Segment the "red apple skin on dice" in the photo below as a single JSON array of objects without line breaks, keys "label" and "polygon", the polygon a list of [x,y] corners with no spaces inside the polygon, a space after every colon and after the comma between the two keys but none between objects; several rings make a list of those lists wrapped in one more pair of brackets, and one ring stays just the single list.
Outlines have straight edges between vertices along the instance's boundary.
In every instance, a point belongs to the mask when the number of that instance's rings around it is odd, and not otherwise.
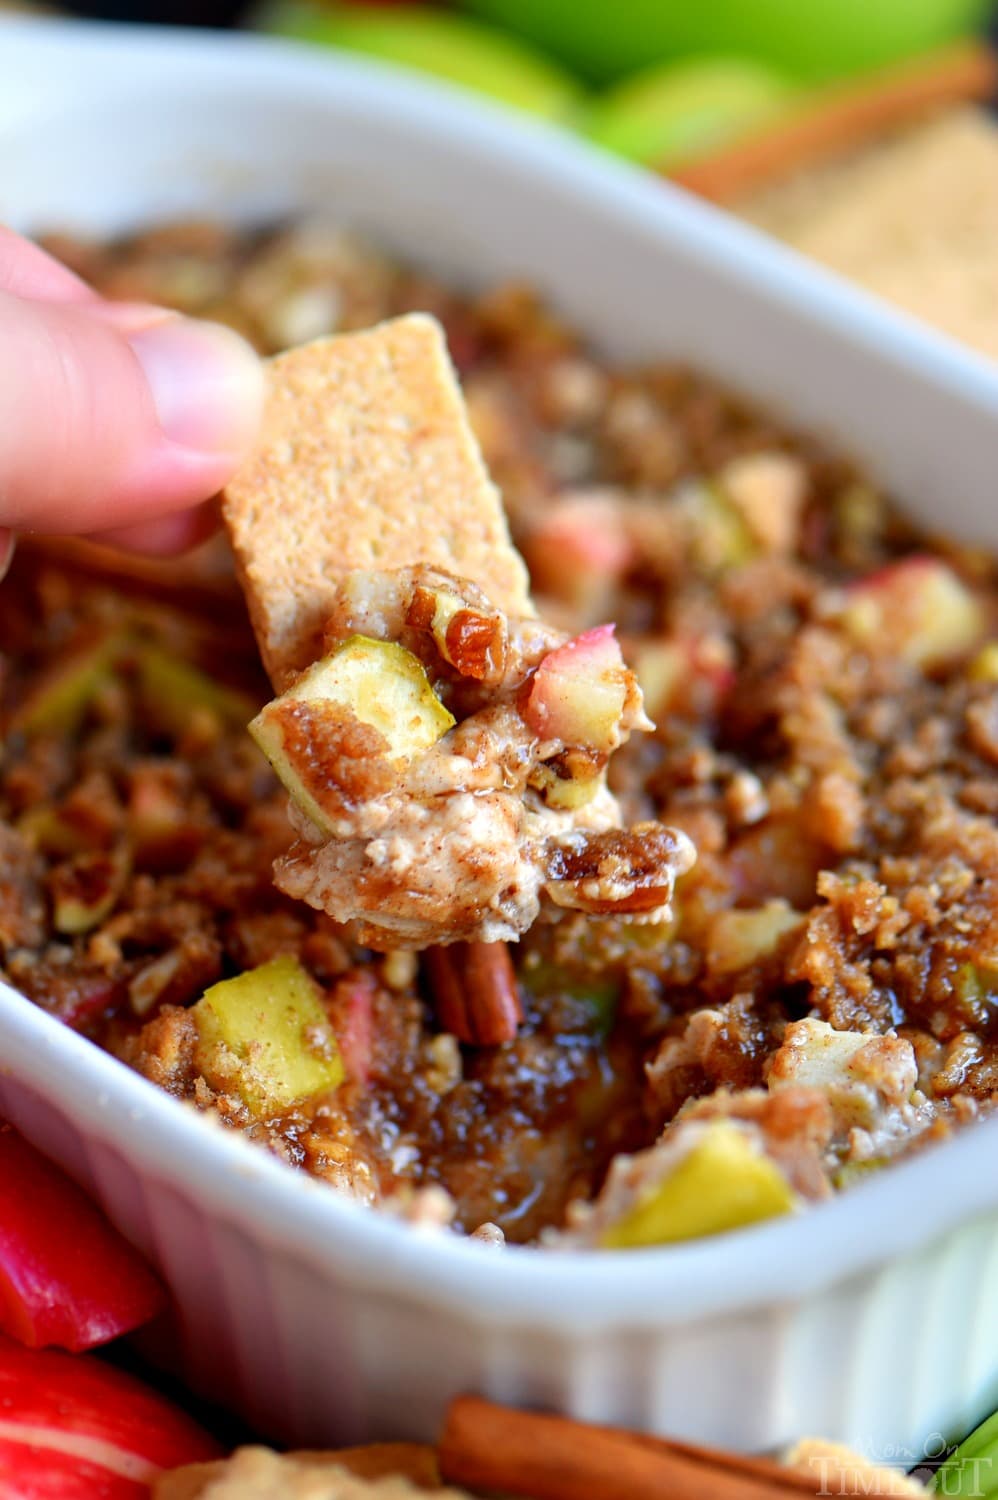
[{"label": "red apple skin on dice", "polygon": [[219,1446],[177,1407],[133,1378],[91,1356],[76,1356],[53,1351],[26,1350],[0,1336],[0,1495],[33,1500],[145,1500],[152,1480],[165,1470],[219,1457]]},{"label": "red apple skin on dice", "polygon": [[917,555],[887,566],[850,587],[839,622],[857,646],[896,653],[913,666],[927,670],[969,652],[981,639],[988,625],[981,602],[953,570],[937,558]]},{"label": "red apple skin on dice", "polygon": [[630,691],[630,677],[611,623],[592,628],[551,652],[542,660],[530,682],[522,711],[525,721],[542,740],[558,740],[569,746],[582,746],[607,755],[621,742],[621,721]]}]

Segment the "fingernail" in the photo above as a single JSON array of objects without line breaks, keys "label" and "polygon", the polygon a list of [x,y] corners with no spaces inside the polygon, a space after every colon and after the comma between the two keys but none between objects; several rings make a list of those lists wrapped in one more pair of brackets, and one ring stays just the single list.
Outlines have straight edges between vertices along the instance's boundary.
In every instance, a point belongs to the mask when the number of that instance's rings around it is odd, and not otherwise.
[{"label": "fingernail", "polygon": [[141,366],[150,390],[161,430],[173,444],[202,453],[239,453],[250,445],[258,427],[263,397],[263,370],[259,360],[245,340],[223,326],[175,316],[130,333],[128,341]]},{"label": "fingernail", "polygon": [[4,579],[10,567],[15,550],[16,540],[14,533],[5,529],[0,529],[0,582]]}]

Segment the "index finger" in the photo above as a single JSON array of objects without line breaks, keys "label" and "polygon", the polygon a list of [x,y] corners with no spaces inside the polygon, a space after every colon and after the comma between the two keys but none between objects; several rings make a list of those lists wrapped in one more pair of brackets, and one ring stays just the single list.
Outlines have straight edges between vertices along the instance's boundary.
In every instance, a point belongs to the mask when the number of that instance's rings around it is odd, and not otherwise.
[{"label": "index finger", "polygon": [[53,302],[80,302],[96,300],[96,293],[77,275],[30,241],[6,227],[0,225],[0,290],[25,299]]}]

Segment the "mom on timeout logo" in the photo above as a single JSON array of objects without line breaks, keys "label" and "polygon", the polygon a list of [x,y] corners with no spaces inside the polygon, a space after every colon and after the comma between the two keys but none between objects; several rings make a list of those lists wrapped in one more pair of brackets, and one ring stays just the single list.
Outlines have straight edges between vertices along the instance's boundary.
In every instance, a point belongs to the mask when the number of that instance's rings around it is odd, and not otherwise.
[{"label": "mom on timeout logo", "polygon": [[832,1445],[816,1444],[815,1450],[801,1455],[816,1480],[815,1495],[834,1497],[937,1496],[957,1497],[961,1500],[998,1500],[998,1450],[989,1444],[982,1453],[951,1453],[951,1446],[940,1433],[933,1433],[926,1440],[920,1453],[901,1446],[890,1446],[879,1451],[869,1448],[867,1458]]}]

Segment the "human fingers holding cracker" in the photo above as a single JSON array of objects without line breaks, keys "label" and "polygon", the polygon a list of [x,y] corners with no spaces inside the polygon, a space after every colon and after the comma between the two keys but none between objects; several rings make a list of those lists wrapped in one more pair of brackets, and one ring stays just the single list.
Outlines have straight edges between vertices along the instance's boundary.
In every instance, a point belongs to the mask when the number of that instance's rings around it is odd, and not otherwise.
[{"label": "human fingers holding cracker", "polygon": [[17,531],[97,535],[148,551],[176,551],[197,538],[204,526],[198,506],[216,492],[236,468],[255,437],[263,396],[259,361],[243,340],[226,328],[185,318],[155,306],[107,303],[59,262],[9,230],[0,229],[0,574],[7,569]]}]

